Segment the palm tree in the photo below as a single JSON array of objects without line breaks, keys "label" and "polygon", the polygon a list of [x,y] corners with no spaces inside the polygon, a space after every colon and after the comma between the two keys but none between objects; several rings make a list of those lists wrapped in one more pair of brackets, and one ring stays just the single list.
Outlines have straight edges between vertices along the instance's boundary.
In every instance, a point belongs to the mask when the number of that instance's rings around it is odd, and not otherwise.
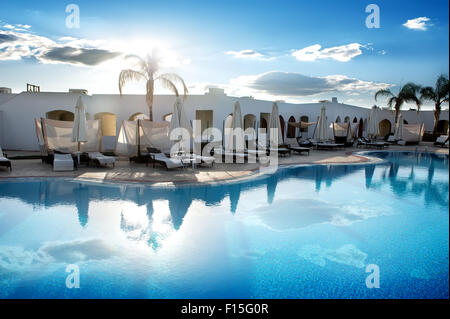
[{"label": "palm tree", "polygon": [[438,125],[439,120],[441,111],[441,104],[449,102],[449,80],[448,76],[442,74],[438,78],[435,85],[435,88],[429,87],[425,87],[420,90],[420,95],[421,93],[420,100],[427,100],[435,102],[434,117],[434,126],[433,133],[437,133]]},{"label": "palm tree", "polygon": [[402,87],[397,95],[395,95],[388,89],[384,89],[378,90],[375,94],[375,102],[379,96],[388,97],[387,104],[390,109],[394,108],[395,112],[395,123],[397,122],[400,111],[403,104],[410,102],[415,103],[418,111],[420,110],[421,102],[419,98],[417,98],[416,93],[420,90],[420,86],[413,83],[409,82]]},{"label": "palm tree", "polygon": [[134,58],[137,62],[135,66],[136,70],[132,69],[126,69],[121,71],[119,77],[119,87],[120,95],[122,95],[122,89],[127,82],[134,80],[138,81],[142,80],[146,80],[146,102],[149,108],[149,120],[153,122],[153,108],[154,86],[155,82],[160,82],[164,88],[171,90],[178,98],[179,94],[176,84],[178,82],[182,84],[184,97],[185,99],[188,92],[187,87],[183,79],[178,75],[174,73],[165,73],[159,74],[160,60],[155,49],[151,56],[147,54],[146,60],[136,55],[128,55],[127,58]]}]

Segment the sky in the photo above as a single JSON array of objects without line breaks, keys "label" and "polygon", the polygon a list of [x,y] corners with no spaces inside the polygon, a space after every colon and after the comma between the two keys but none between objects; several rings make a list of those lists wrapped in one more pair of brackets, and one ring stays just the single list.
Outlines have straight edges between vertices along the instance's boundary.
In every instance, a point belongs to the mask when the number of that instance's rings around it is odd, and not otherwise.
[{"label": "sky", "polygon": [[[449,4],[447,0],[409,1],[350,0],[346,1],[267,1],[263,0],[191,1],[139,0],[117,1],[15,1],[2,2],[0,14],[0,87],[10,87],[16,93],[24,91],[27,83],[39,85],[42,91],[67,92],[69,88],[87,89],[90,94],[118,94],[118,78],[121,70],[134,67],[129,54],[144,56],[156,49],[162,57],[161,72],[176,72],[185,80],[191,94],[203,94],[211,87],[221,87],[230,96],[252,96],[259,99],[306,103],[337,97],[340,102],[367,107],[374,105],[385,106],[386,100],[374,101],[374,91],[389,87],[395,94],[403,84],[411,81],[424,86],[433,86],[438,76],[449,72]],[[125,85],[124,94],[145,94],[145,82],[136,82]],[[164,88],[156,86],[156,94],[168,94]],[[79,11],[79,24],[75,16]],[[379,22],[374,17],[378,11]]]}]

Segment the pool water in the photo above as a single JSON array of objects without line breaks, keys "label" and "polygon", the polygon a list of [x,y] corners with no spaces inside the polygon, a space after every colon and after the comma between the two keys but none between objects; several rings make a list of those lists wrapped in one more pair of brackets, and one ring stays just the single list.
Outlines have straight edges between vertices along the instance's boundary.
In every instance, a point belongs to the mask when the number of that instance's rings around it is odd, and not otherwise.
[{"label": "pool water", "polygon": [[[298,166],[280,169],[276,174],[241,182],[209,186],[152,187],[132,184],[85,183],[62,179],[29,179],[0,182],[0,298],[449,298],[449,156],[409,152],[374,152],[369,155],[383,159],[378,164]],[[379,268],[379,288],[367,288],[366,278],[373,273],[365,271],[369,264]],[[73,264],[79,271],[79,288],[67,288],[66,280],[74,284]]]}]

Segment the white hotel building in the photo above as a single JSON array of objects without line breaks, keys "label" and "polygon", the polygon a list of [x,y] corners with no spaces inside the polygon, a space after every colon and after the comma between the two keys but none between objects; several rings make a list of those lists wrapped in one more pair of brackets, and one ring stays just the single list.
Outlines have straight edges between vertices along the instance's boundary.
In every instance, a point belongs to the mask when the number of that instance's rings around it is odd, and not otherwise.
[{"label": "white hotel building", "polygon": [[[97,94],[89,95],[78,90],[69,90],[69,92],[24,92],[16,94],[5,88],[0,88],[0,145],[7,150],[39,150],[33,119],[41,117],[60,120],[73,120],[73,112],[77,98],[81,94],[86,105],[89,119],[102,119],[103,150],[113,150],[117,134],[122,120],[133,120],[139,118],[144,118],[148,111],[144,95]],[[239,98],[226,95],[222,89],[212,88],[203,95],[188,95],[184,103],[184,109],[189,120],[202,120],[202,130],[208,127],[215,127],[223,131],[225,119],[232,113],[235,101],[239,101],[244,119],[244,129],[250,127],[258,128],[264,127],[269,120],[273,101],[267,101],[244,97]],[[314,126],[302,132],[287,125],[287,121],[316,121],[322,105],[326,106],[327,123],[336,122],[351,122],[360,124],[359,135],[365,134],[370,108],[339,103],[335,97],[330,102],[320,103],[294,104],[277,101],[284,136],[293,137],[301,136],[312,137]],[[153,109],[155,121],[164,121],[171,114],[175,100],[175,95],[155,95]],[[433,111],[422,111],[418,113],[413,110],[406,110],[401,113],[406,124],[424,123],[426,131],[432,131],[434,119]],[[393,132],[395,125],[393,111],[381,109],[378,116],[380,135],[384,136]],[[441,113],[439,129],[443,133],[447,132],[449,117],[448,109]]]}]

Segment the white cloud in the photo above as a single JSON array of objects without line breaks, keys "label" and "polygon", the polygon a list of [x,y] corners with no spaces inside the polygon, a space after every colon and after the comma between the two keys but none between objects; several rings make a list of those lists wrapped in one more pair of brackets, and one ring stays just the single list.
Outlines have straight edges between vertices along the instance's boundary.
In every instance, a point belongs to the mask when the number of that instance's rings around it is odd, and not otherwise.
[{"label": "white cloud", "polygon": [[237,87],[245,87],[257,92],[262,92],[276,96],[307,96],[322,93],[339,91],[343,92],[362,91],[374,91],[383,88],[391,87],[391,84],[366,81],[348,77],[344,75],[330,75],[322,77],[307,76],[299,73],[293,73],[274,71],[255,75],[249,75],[241,76],[230,81],[231,84]]},{"label": "white cloud", "polygon": [[430,21],[430,18],[426,17],[418,17],[418,18],[406,20],[408,21],[402,25],[409,29],[416,30],[426,31],[429,26],[431,26],[432,25],[426,22]]},{"label": "white cloud", "polygon": [[6,28],[9,30],[0,30],[0,60],[19,60],[25,58],[34,58],[42,63],[62,63],[91,66],[100,64],[106,61],[114,58],[120,55],[120,52],[100,48],[100,42],[73,38],[63,38],[58,41],[54,41],[49,38],[30,33],[28,30],[15,28]]},{"label": "white cloud", "polygon": [[111,41],[101,40],[92,40],[67,36],[61,37],[54,40],[48,37],[40,36],[33,33],[29,30],[29,25],[7,25],[0,26],[0,61],[5,60],[16,60],[33,58],[42,63],[53,64],[62,63],[81,66],[95,66],[99,65],[110,66],[117,68],[130,67],[127,61],[116,59],[117,57],[124,56],[128,54],[136,54],[144,57],[156,47],[161,56],[160,64],[162,68],[172,68],[190,64],[192,60],[182,56],[175,50],[168,49],[158,44],[151,48],[142,45],[142,43],[149,43],[148,39],[141,39],[138,41],[132,39]]},{"label": "white cloud", "polygon": [[233,56],[235,58],[240,59],[244,59],[263,60],[267,61],[272,59],[273,61],[274,57],[267,57],[260,53],[254,50],[248,49],[244,50],[238,51],[229,51],[225,52],[225,54]]},{"label": "white cloud", "polygon": [[350,44],[322,49],[321,45],[317,44],[309,46],[299,50],[292,52],[292,54],[297,60],[301,61],[312,62],[317,60],[326,59],[331,59],[342,62],[348,62],[353,58],[362,54],[361,47],[365,47],[361,44],[357,43],[350,43]]},{"label": "white cloud", "polygon": [[351,101],[346,99],[352,96],[367,97],[366,103],[373,100],[373,92],[382,88],[389,88],[393,86],[392,84],[362,80],[343,75],[313,76],[308,76],[297,73],[291,73],[275,71],[254,75],[243,75],[232,79],[227,83],[213,83],[209,82],[193,83],[189,86],[189,90],[190,94],[204,94],[210,88],[220,88],[224,89],[227,95],[239,97],[251,96],[257,99],[273,101],[278,100],[283,100],[293,103],[304,103],[322,100],[329,97],[330,93],[337,94],[349,102]]}]

